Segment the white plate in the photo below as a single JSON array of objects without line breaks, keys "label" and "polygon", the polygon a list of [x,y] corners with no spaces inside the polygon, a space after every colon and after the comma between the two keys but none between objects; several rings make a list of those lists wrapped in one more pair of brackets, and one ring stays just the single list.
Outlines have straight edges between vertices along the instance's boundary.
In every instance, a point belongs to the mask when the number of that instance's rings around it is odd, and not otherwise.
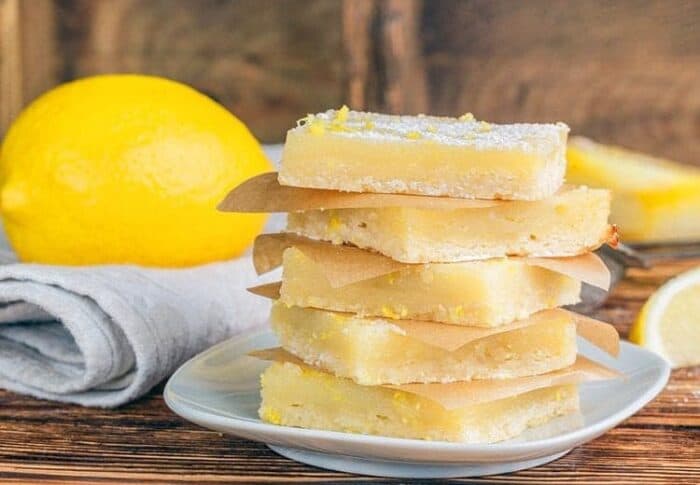
[{"label": "white plate", "polygon": [[516,440],[486,445],[478,445],[391,438],[280,426],[264,423],[258,418],[259,394],[259,375],[268,363],[246,356],[250,350],[277,346],[276,337],[269,330],[238,336],[215,346],[192,359],[181,367],[167,383],[164,393],[165,402],[177,414],[199,425],[221,432],[265,443],[277,453],[301,462],[327,469],[370,475],[393,477],[438,478],[476,476],[509,472],[546,463],[562,456],[573,448],[599,436],[639,410],[662,390],[668,380],[670,369],[663,359],[637,346],[622,341],[620,357],[612,359],[583,340],[579,340],[580,352],[622,372],[628,377],[612,381],[586,383],[581,386],[581,414],[558,419],[544,426],[531,430]]}]

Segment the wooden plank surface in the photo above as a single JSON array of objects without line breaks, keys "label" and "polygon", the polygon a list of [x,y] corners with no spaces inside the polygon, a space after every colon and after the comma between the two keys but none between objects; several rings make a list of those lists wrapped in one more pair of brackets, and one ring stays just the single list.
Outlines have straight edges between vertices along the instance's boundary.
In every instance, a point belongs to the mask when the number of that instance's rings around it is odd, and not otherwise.
[{"label": "wooden plank surface", "polygon": [[[146,398],[118,410],[87,409],[36,400],[0,391],[0,479],[20,483],[45,481],[51,483],[227,483],[294,482],[339,483],[360,479],[351,475],[326,471],[293,462],[271,452],[263,445],[244,440],[223,436],[188,423],[168,411],[157,388]],[[674,371],[667,389],[648,406],[613,430],[550,464],[517,473],[474,480],[481,483],[531,482],[540,483],[636,483],[696,484],[700,482],[700,367]],[[662,264],[651,270],[634,270],[621,284],[596,316],[614,322],[624,336],[643,302],[659,284],[681,271],[700,264],[700,260]],[[365,482],[408,483],[405,479],[395,481],[361,477]]]}]

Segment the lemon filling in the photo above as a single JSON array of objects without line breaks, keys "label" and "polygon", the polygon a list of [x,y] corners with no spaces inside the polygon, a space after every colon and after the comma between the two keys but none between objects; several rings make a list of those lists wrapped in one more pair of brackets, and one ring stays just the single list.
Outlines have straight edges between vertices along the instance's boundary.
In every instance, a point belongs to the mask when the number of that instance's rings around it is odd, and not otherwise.
[{"label": "lemon filling", "polygon": [[274,363],[261,375],[262,391],[262,402],[259,412],[261,419],[271,424],[395,437],[470,443],[485,443],[501,441],[517,436],[530,427],[539,425],[557,416],[571,413],[578,409],[578,393],[575,384],[538,389],[522,394],[493,401],[473,404],[455,409],[447,409],[433,400],[403,391],[377,386],[362,386],[350,380],[290,363]]},{"label": "lemon filling", "polygon": [[547,200],[535,202],[511,202],[492,207],[450,210],[436,210],[392,207],[352,209],[312,210],[289,213],[287,231],[315,239],[330,241],[337,244],[345,242],[377,251],[396,260],[407,263],[454,262],[512,256],[560,257],[578,255],[601,246],[610,236],[608,217],[610,206],[610,193],[605,190],[596,190],[581,187],[565,189]]},{"label": "lemon filling", "polygon": [[[511,378],[545,373],[572,365],[576,358],[576,327],[570,314],[556,312],[534,324],[470,341],[455,349],[441,347],[407,334],[404,326],[398,325],[390,320],[367,318],[310,308],[290,307],[278,301],[273,304],[270,321],[274,330],[284,348],[310,365],[324,369],[337,376],[349,378],[363,385],[400,384],[415,382],[451,382],[475,379],[492,379]],[[417,323],[423,332],[444,332],[449,325],[432,323]]]},{"label": "lemon filling", "polygon": [[570,277],[516,260],[506,259],[460,263],[412,265],[395,272],[335,288],[329,283],[320,267],[299,249],[289,248],[283,253],[283,279],[279,298],[284,304],[355,313],[361,316],[374,316],[392,319],[415,319],[474,326],[491,327],[527,317],[538,311],[579,302],[581,283]]},{"label": "lemon filling", "polygon": [[524,124],[498,125],[476,120],[473,115],[456,118],[425,116],[399,116],[351,111],[344,106],[340,109],[309,115],[287,133],[279,176],[280,183],[287,185],[361,192],[408,193],[424,195],[446,195],[471,198],[499,198],[519,200],[536,200],[548,197],[562,186],[565,167],[565,150],[568,128],[565,124]]}]

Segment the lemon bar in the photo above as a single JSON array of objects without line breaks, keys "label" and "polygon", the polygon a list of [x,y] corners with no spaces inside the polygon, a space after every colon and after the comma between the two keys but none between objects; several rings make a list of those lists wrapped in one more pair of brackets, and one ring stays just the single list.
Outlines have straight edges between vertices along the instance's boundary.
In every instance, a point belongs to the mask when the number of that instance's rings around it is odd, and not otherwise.
[{"label": "lemon bar", "polygon": [[[562,311],[552,311],[530,324],[519,326],[503,332],[490,334],[481,329],[474,333],[487,335],[470,341],[469,329],[441,323],[402,321],[363,318],[348,314],[309,308],[290,307],[278,301],[272,305],[271,324],[283,347],[309,365],[326,370],[337,376],[350,378],[360,384],[367,385],[442,382],[451,382],[475,379],[499,379],[541,374],[572,365],[576,359],[576,326],[570,313]],[[447,343],[426,342],[420,335],[446,333]],[[462,339],[469,340],[463,345],[452,349],[452,343]]]},{"label": "lemon bar", "polygon": [[474,403],[454,409],[447,409],[438,402],[416,394],[379,386],[362,386],[349,379],[336,377],[321,371],[287,362],[275,362],[261,375],[262,391],[262,402],[258,413],[263,421],[279,425],[406,438],[472,443],[486,443],[500,441],[515,437],[530,427],[540,425],[555,417],[575,412],[578,408],[578,389],[572,384],[541,388],[513,396],[486,402]]},{"label": "lemon bar", "polygon": [[563,184],[566,163],[565,154],[568,127],[564,124],[492,124],[475,120],[471,115],[455,118],[424,116],[399,116],[350,111],[344,107],[309,116],[288,132],[282,156],[279,182],[284,185],[358,192],[402,193],[435,196],[493,199],[538,200],[553,195]]},{"label": "lemon bar", "polygon": [[585,138],[575,137],[568,147],[568,166],[567,179],[574,182],[610,189],[613,194],[610,221],[622,225],[625,241],[638,243],[699,241],[700,235],[700,168],[650,156],[618,147],[599,144]]},{"label": "lemon bar", "polygon": [[546,200],[534,202],[513,202],[485,208],[449,210],[431,210],[393,207],[352,209],[312,210],[289,213],[287,231],[318,240],[330,241],[336,244],[345,242],[377,251],[395,260],[408,263],[445,262],[465,261],[510,256],[553,257],[578,255],[599,247],[611,237],[611,228],[608,223],[611,196],[607,190],[578,187],[565,190]]},{"label": "lemon bar", "polygon": [[538,266],[532,266],[520,260],[504,259],[459,263],[439,263],[405,266],[397,271],[334,288],[325,276],[322,268],[300,250],[292,247],[283,252],[283,278],[280,290],[280,300],[287,305],[325,309],[367,316],[435,321],[463,325],[490,327],[525,318],[538,311],[579,302],[581,283],[573,278]]}]

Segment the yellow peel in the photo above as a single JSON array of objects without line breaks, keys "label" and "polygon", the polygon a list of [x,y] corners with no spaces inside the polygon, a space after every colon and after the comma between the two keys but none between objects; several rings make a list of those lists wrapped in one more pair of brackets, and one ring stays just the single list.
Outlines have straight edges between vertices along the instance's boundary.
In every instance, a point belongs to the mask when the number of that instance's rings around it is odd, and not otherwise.
[{"label": "yellow peel", "polygon": [[62,85],[41,96],[22,112],[8,131],[0,152],[0,197],[6,230],[12,246],[23,261],[73,265],[105,263],[133,263],[152,266],[184,266],[231,258],[243,252],[263,226],[266,216],[258,214],[225,214],[216,210],[216,206],[229,190],[243,181],[271,169],[258,143],[243,124],[229,112],[209,98],[182,84],[156,77],[132,75],[109,75],[88,78]]}]

